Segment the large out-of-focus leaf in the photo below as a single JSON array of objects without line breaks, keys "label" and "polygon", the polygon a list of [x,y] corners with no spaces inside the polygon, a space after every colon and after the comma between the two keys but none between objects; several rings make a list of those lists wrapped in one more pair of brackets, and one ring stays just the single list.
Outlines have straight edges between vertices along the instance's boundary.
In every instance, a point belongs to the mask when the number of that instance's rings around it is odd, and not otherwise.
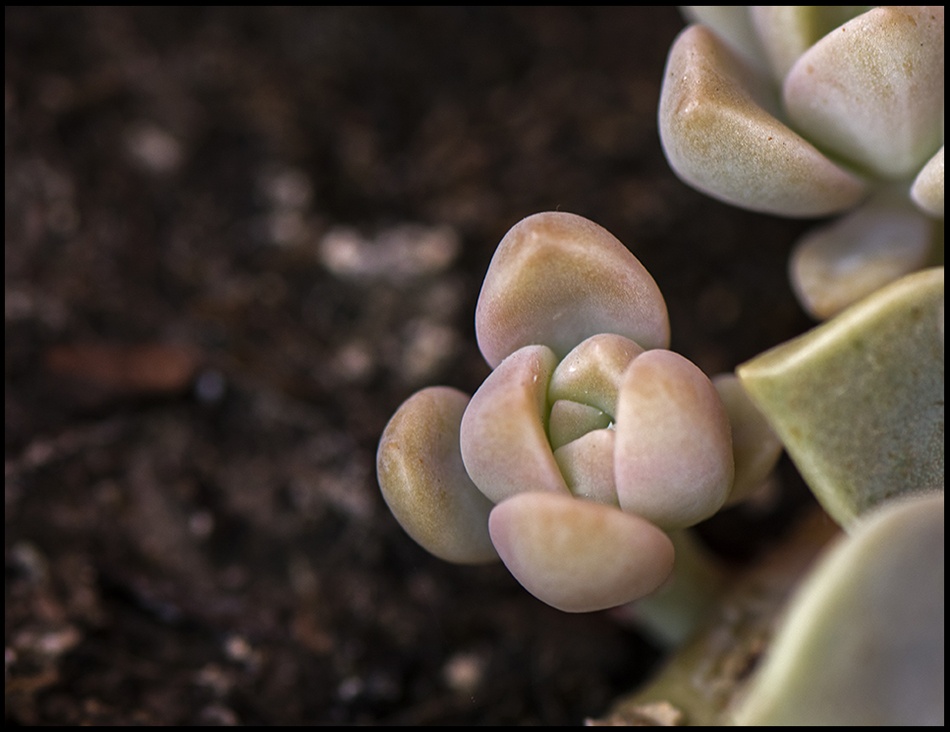
[{"label": "large out-of-focus leaf", "polygon": [[824,557],[795,596],[734,720],[741,725],[795,726],[944,725],[944,500],[942,494],[893,502],[868,515]]}]

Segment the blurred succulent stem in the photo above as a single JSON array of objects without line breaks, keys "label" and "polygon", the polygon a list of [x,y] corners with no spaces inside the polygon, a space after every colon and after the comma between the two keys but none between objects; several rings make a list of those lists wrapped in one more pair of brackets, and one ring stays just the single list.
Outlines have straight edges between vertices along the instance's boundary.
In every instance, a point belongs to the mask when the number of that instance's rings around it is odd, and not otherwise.
[{"label": "blurred succulent stem", "polygon": [[669,532],[676,554],[673,575],[662,589],[631,604],[628,608],[629,617],[646,633],[663,646],[673,648],[680,645],[691,637],[720,601],[728,579],[728,570],[704,548],[696,535],[689,528]]},{"label": "blurred succulent stem", "polygon": [[[704,622],[688,637],[647,685],[619,699],[601,720],[592,720],[593,724],[653,724],[672,719],[678,724],[709,725],[728,723],[728,713],[772,636],[781,611],[794,587],[812,565],[820,550],[839,530],[823,511],[817,509],[792,530],[786,539],[755,564],[733,576],[721,573],[719,590],[715,595],[715,609],[707,613]],[[643,608],[640,601],[636,618],[655,622],[663,607]],[[709,604],[688,614],[698,616],[701,610],[710,611]]]}]

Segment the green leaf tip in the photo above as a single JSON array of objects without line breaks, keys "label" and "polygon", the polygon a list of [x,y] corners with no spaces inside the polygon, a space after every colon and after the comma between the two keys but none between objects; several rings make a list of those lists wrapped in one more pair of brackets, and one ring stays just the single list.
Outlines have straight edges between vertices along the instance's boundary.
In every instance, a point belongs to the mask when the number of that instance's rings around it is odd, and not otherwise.
[{"label": "green leaf tip", "polygon": [[944,269],[939,267],[909,275],[871,295],[822,325],[741,365],[736,371],[745,388],[767,418],[815,495],[831,516],[845,528],[865,511],[903,492],[944,490]]}]

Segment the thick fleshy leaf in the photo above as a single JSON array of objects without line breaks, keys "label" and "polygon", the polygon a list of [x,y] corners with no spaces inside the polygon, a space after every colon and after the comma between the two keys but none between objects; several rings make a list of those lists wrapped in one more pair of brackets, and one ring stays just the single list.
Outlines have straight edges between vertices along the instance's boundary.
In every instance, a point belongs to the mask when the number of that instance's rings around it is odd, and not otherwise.
[{"label": "thick fleshy leaf", "polygon": [[765,417],[746,392],[737,376],[733,374],[721,374],[714,377],[712,381],[726,410],[731,428],[735,474],[733,486],[728,498],[728,503],[735,503],[747,497],[764,482],[774,468],[783,450],[782,444]]},{"label": "thick fleshy leaf", "polygon": [[767,55],[762,46],[759,36],[753,24],[749,6],[680,6],[681,12],[687,21],[704,25],[712,30],[751,65],[755,68],[765,68]]},{"label": "thick fleshy leaf", "polygon": [[707,376],[689,360],[671,351],[656,349],[635,358],[625,373],[621,387],[616,420],[615,475],[620,505],[624,511],[639,515],[665,529],[689,526],[709,517],[723,505],[733,485],[734,469],[730,422],[717,392]]},{"label": "thick fleshy leaf", "polygon": [[942,144],[944,103],[944,8],[940,6],[894,6],[876,8],[857,17],[821,39],[798,59],[785,80],[783,95],[788,115],[795,127],[817,145],[882,178],[896,180],[912,177]]},{"label": "thick fleshy leaf", "polygon": [[493,370],[473,396],[461,420],[460,433],[461,454],[466,470],[481,492],[496,503],[521,491],[553,491],[567,494],[568,490],[553,455],[546,431],[547,419],[547,390],[556,361],[554,353],[545,346],[527,346],[514,352]]},{"label": "thick fleshy leaf", "polygon": [[757,76],[710,30],[702,26],[690,26],[677,37],[669,53],[659,107],[659,126],[662,145],[671,167],[687,184],[720,200],[753,210],[790,216],[819,216],[842,211],[858,202],[867,188],[861,180],[838,166],[766,109],[776,110],[766,78]]},{"label": "thick fleshy leaf", "polygon": [[819,39],[837,27],[874,6],[749,6],[748,10],[755,33],[760,40],[767,56],[775,79],[780,84],[797,59]]},{"label": "thick fleshy leaf", "polygon": [[586,339],[565,356],[555,369],[549,387],[549,399],[553,402],[559,399],[567,399],[592,406],[611,416],[615,415],[617,395],[622,377],[629,363],[645,350],[636,343],[622,336],[604,332]]},{"label": "thick fleshy leaf", "polygon": [[944,500],[942,494],[892,502],[872,513],[828,553],[796,594],[734,720],[737,724],[756,726],[942,726],[944,722],[944,622]]},{"label": "thick fleshy leaf", "polygon": [[644,519],[601,504],[552,493],[523,493],[496,505],[489,519],[489,529],[497,551],[513,576],[534,596],[552,606],[565,612],[589,612],[617,606],[640,598],[656,590],[671,574],[674,557],[673,543],[665,533]]},{"label": "thick fleshy leaf", "polygon": [[555,450],[567,443],[577,439],[590,431],[607,428],[613,423],[613,417],[595,407],[565,399],[559,399],[552,404],[549,417],[548,432],[551,445]]},{"label": "thick fleshy leaf", "polygon": [[486,274],[476,308],[475,325],[478,344],[487,362],[494,367],[515,350],[527,345],[542,344],[548,346],[561,358],[586,338],[601,333],[614,333],[625,336],[645,348],[666,347],[669,343],[669,325],[666,304],[654,280],[643,266],[623,244],[603,228],[583,217],[563,212],[547,212],[529,216],[512,227],[499,244]]},{"label": "thick fleshy leaf", "polygon": [[936,229],[935,222],[921,214],[904,195],[897,195],[891,191],[882,191],[856,210],[828,225],[811,230],[797,244],[789,264],[791,282],[802,305],[816,319],[825,320],[896,279],[931,264],[934,247],[942,245],[942,236]]},{"label": "thick fleshy leaf", "polygon": [[497,556],[488,533],[488,517],[493,505],[474,485],[464,469],[459,448],[459,424],[470,397],[450,387],[430,387],[415,394],[400,406],[385,428],[377,451],[377,474],[383,497],[397,520],[410,537],[435,556],[456,563],[478,563],[496,560]]},{"label": "thick fleshy leaf", "polygon": [[942,219],[944,215],[944,148],[942,145],[940,149],[921,170],[914,182],[911,189],[911,197],[920,208],[929,214]]},{"label": "thick fleshy leaf", "polygon": [[572,494],[577,497],[602,503],[618,506],[613,467],[615,443],[615,432],[611,429],[599,429],[587,433],[555,450],[554,454],[566,482]]},{"label": "thick fleshy leaf", "polygon": [[767,417],[807,483],[829,514],[845,528],[867,510],[906,490],[943,490],[944,476],[944,269],[940,267],[909,275],[869,296],[824,324],[739,366],[737,372],[746,390]]}]

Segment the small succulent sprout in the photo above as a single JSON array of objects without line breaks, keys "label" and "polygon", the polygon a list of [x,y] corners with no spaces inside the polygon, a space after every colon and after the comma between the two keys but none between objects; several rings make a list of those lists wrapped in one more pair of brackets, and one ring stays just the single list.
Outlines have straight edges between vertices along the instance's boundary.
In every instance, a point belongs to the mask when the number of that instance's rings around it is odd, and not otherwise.
[{"label": "small succulent sprout", "polygon": [[572,494],[582,498],[618,505],[614,471],[615,432],[613,428],[621,379],[628,365],[644,351],[636,342],[615,334],[601,334],[586,339],[569,353],[558,365],[553,373],[548,390],[548,398],[552,405],[549,422],[549,432],[555,457]]},{"label": "small succulent sprout", "polygon": [[712,382],[699,368],[680,355],[668,350],[656,349],[642,354],[633,361],[624,374],[618,401],[614,465],[620,506],[624,511],[641,516],[667,530],[690,526],[714,514],[723,505],[733,485],[734,469],[731,428],[727,414]]},{"label": "small succulent sprout", "polygon": [[[378,479],[387,503],[411,537],[440,557],[461,562],[488,561],[497,555],[528,590],[555,607],[576,612],[603,609],[630,601],[656,590],[672,572],[674,546],[666,531],[690,526],[712,515],[725,501],[733,485],[734,465],[731,417],[714,386],[695,364],[665,348],[669,341],[668,311],[655,283],[637,259],[608,232],[580,216],[551,212],[525,218],[506,235],[493,258],[479,299],[476,321],[480,348],[493,369],[472,397],[444,387],[425,389],[402,405],[385,430],[378,453]],[[747,421],[742,410],[735,410],[738,423]]]},{"label": "small succulent sprout", "polygon": [[545,346],[524,346],[502,360],[472,398],[461,421],[460,438],[463,463],[476,486],[497,505],[489,520],[492,540],[505,565],[533,594],[560,609],[579,611],[602,609],[640,597],[656,588],[669,572],[666,530],[693,525],[713,514],[723,504],[731,489],[734,469],[730,419],[713,383],[689,360],[664,348],[645,351],[633,341],[617,334],[599,334],[583,340],[558,363],[553,351]]},{"label": "small succulent sprout", "polygon": [[654,280],[635,256],[609,232],[584,217],[564,212],[545,212],[529,216],[513,226],[501,241],[488,268],[476,308],[475,325],[478,344],[485,359],[493,368],[517,349],[527,345],[545,344],[560,358],[588,337],[602,333],[613,333],[625,336],[645,348],[668,347],[670,335],[666,304]]},{"label": "small succulent sprout", "polygon": [[488,532],[487,523],[493,503],[478,490],[464,469],[459,448],[459,425],[470,398],[462,392],[448,387],[428,387],[415,394],[400,406],[385,428],[377,452],[377,474],[383,497],[394,516],[409,536],[432,554],[449,562],[473,564],[498,560]]},{"label": "small succulent sprout", "polygon": [[863,513],[907,490],[942,490],[944,482],[944,268],[938,267],[911,274],[885,287],[817,327],[738,366],[737,373],[746,391],[769,421],[815,496],[833,518],[846,529]]},{"label": "small succulent sprout", "polygon": [[490,515],[489,524],[491,536],[500,556],[511,573],[528,591],[551,606],[567,612],[588,612],[625,604],[652,593],[666,581],[673,569],[674,551],[672,541],[664,532],[645,519],[593,502],[575,500],[569,496],[552,493],[522,493],[498,504]]},{"label": "small succulent sprout", "polygon": [[941,493],[915,496],[885,504],[861,519],[848,536],[841,538],[821,560],[796,593],[732,720],[738,725],[815,726],[838,725],[875,726],[944,725],[944,622],[944,497]]},{"label": "small succulent sprout", "polygon": [[[676,38],[668,56],[658,114],[662,145],[673,170],[690,186],[727,203],[756,211],[794,217],[850,213],[845,221],[826,227],[799,242],[790,275],[803,307],[817,319],[826,319],[893,280],[942,261],[944,57],[944,8],[940,6],[687,6],[683,13],[694,22]],[[904,206],[894,205],[895,190],[904,199]]]}]

